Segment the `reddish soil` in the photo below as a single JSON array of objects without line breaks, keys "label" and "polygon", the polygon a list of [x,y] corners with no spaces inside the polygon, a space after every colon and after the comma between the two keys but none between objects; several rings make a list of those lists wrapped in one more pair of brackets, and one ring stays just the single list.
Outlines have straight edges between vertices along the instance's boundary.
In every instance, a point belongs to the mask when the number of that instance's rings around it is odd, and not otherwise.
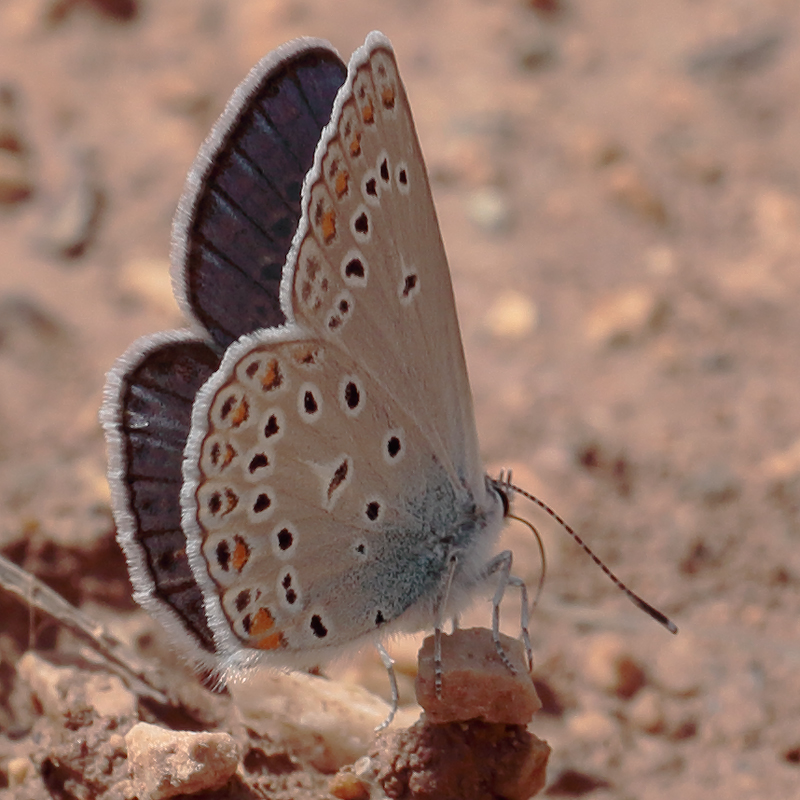
[{"label": "reddish soil", "polygon": [[[122,556],[113,539],[102,436],[97,419],[105,373],[134,338],[182,323],[167,280],[170,222],[188,166],[231,91],[255,61],[281,42],[302,34],[328,38],[345,57],[376,27],[392,38],[415,115],[450,260],[484,455],[490,469],[513,467],[516,481],[551,503],[624,581],[675,620],[681,632],[674,638],[633,607],[558,528],[520,501],[514,510],[541,525],[550,565],[543,599],[531,622],[536,674],[545,705],[530,729],[551,744],[550,793],[603,798],[796,798],[800,775],[800,409],[800,5],[789,0],[632,3],[622,0],[343,2],[6,0],[0,7],[0,545],[2,552],[107,623],[135,615]],[[30,645],[28,611],[0,596],[5,632],[0,634],[0,730],[26,735],[10,700],[17,658]],[[536,585],[539,552],[523,529],[510,531],[518,572]],[[33,642],[40,651],[71,646],[46,626]],[[490,608],[481,603],[470,622],[489,623]],[[505,629],[515,635],[511,598]]]}]

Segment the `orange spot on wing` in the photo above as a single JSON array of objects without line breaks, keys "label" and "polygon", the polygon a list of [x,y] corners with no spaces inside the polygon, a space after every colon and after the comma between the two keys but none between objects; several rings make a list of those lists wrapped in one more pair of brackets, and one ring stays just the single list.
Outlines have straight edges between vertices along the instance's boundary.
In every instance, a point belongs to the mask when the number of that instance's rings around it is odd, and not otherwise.
[{"label": "orange spot on wing", "polygon": [[221,466],[221,469],[223,469],[230,465],[236,455],[236,451],[231,445],[226,443],[225,450]]},{"label": "orange spot on wing", "polygon": [[232,565],[236,570],[240,572],[248,562],[250,554],[250,549],[247,544],[242,538],[237,536],[235,539],[235,545],[232,557]]},{"label": "orange spot on wing", "polygon": [[273,360],[268,363],[263,377],[261,382],[264,390],[269,391],[275,389],[281,385],[282,381],[282,375],[280,371],[278,360]]},{"label": "orange spot on wing", "polygon": [[369,99],[364,105],[362,109],[362,118],[365,124],[370,124],[374,122],[374,108],[372,103]]},{"label": "orange spot on wing", "polygon": [[228,508],[226,514],[234,510],[238,504],[239,500],[238,496],[231,490],[226,490],[226,497]]},{"label": "orange spot on wing", "polygon": [[321,222],[321,227],[324,240],[326,244],[330,244],[333,240],[336,234],[336,213],[332,210],[328,210],[322,215]]},{"label": "orange spot on wing", "polygon": [[394,90],[391,86],[387,86],[382,90],[381,97],[382,103],[385,108],[390,109],[394,107],[395,99],[395,94]]},{"label": "orange spot on wing", "polygon": [[235,427],[239,426],[249,418],[249,406],[246,400],[242,398],[241,402],[235,407],[231,415],[231,424]]},{"label": "orange spot on wing", "polygon": [[210,446],[209,453],[209,457],[211,464],[221,472],[229,466],[237,456],[237,452],[230,443],[223,443],[215,442]]},{"label": "orange spot on wing", "polygon": [[275,650],[286,646],[286,641],[283,634],[279,631],[264,637],[256,642],[255,643],[255,647],[263,650]]},{"label": "orange spot on wing", "polygon": [[345,170],[341,170],[336,174],[335,185],[335,190],[338,198],[341,199],[347,192],[349,184],[349,173]]},{"label": "orange spot on wing", "polygon": [[266,607],[260,607],[253,617],[249,632],[251,636],[258,636],[266,632],[274,626],[275,619]]},{"label": "orange spot on wing", "polygon": [[361,139],[361,133],[359,132],[354,134],[350,140],[349,149],[351,157],[358,157],[361,153],[361,147],[360,143]]}]

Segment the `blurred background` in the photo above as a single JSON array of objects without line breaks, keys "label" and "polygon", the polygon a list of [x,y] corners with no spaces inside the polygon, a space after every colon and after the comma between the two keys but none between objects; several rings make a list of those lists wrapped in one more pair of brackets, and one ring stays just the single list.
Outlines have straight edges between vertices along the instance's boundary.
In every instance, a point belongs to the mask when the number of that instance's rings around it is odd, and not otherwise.
[{"label": "blurred background", "polygon": [[[675,620],[682,631],[674,638],[630,605],[569,538],[520,501],[514,510],[541,526],[550,569],[544,595],[532,621],[536,681],[545,704],[532,729],[553,746],[550,793],[603,798],[795,797],[800,776],[800,439],[800,6],[792,0],[683,0],[643,4],[622,0],[62,0],[0,0],[0,549],[109,626],[145,615],[135,609],[110,515],[103,440],[97,419],[105,373],[136,336],[183,324],[169,284],[169,230],[187,168],[232,90],[261,56],[288,39],[305,34],[329,39],[346,59],[374,27],[391,37],[414,112],[453,275],[485,461],[493,474],[503,467],[565,517],[619,576]],[[11,728],[15,661],[30,642],[26,609],[0,594],[0,728]],[[515,550],[517,571],[535,587],[540,562],[529,532],[510,528],[502,544]],[[469,623],[490,624],[490,605],[478,603]],[[507,600],[507,632],[516,634],[514,599]],[[347,667],[368,676],[373,661]]]}]

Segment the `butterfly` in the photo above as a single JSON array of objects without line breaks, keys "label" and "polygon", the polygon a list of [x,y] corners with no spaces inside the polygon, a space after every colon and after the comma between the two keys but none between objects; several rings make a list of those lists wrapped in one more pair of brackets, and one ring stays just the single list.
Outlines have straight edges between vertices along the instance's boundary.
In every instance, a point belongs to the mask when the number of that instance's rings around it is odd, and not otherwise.
[{"label": "butterfly", "polygon": [[374,31],[345,67],[333,47],[319,39],[299,39],[265,56],[235,92],[189,172],[172,231],[173,288],[192,328],[143,337],[133,344],[109,373],[101,416],[107,440],[113,511],[137,601],[161,621],[200,667],[227,678],[258,665],[305,669],[367,642],[376,643],[388,668],[392,664],[380,643],[390,632],[441,629],[493,575],[498,579],[493,630],[499,651],[497,608],[507,585],[523,591],[522,633],[529,653],[526,587],[511,575],[511,553],[492,553],[509,507],[510,484],[487,477],[481,463],[471,395],[450,277],[420,144],[390,41]]}]

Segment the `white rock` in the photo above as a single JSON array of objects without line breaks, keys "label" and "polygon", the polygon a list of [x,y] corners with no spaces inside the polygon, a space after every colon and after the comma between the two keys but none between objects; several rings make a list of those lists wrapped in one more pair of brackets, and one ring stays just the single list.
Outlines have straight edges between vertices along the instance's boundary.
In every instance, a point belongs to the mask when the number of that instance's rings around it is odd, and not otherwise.
[{"label": "white rock", "polygon": [[631,287],[605,298],[596,305],[587,318],[585,328],[587,337],[590,342],[602,345],[615,345],[638,339],[650,329],[658,318],[663,306],[653,291],[647,287]]},{"label": "white rock", "polygon": [[568,717],[567,723],[569,731],[572,737],[591,742],[600,742],[618,737],[619,733],[617,726],[609,715],[596,710],[587,710]]},{"label": "white rock", "polygon": [[[261,735],[280,738],[295,752],[310,760],[318,770],[332,772],[364,755],[374,739],[374,729],[385,720],[390,709],[389,704],[360,686],[299,672],[273,672],[265,670],[255,672],[241,683],[229,685],[229,689],[246,725]],[[407,715],[399,713],[392,727],[412,724]],[[420,715],[416,706],[409,714],[415,719]]]},{"label": "white rock", "polygon": [[467,199],[467,212],[469,217],[476,226],[489,233],[501,233],[507,231],[511,225],[511,210],[505,195],[496,189],[487,187],[474,191]]},{"label": "white rock", "polygon": [[15,788],[21,786],[31,776],[35,773],[35,768],[31,760],[25,757],[16,757],[11,759],[7,762],[5,770],[8,777],[8,784],[9,788]]},{"label": "white rock", "polygon": [[500,294],[490,306],[485,317],[485,325],[492,334],[498,337],[513,339],[521,339],[529,335],[536,327],[538,320],[538,311],[536,305],[525,295],[520,292],[512,290]]},{"label": "white rock", "polygon": [[234,739],[228,733],[184,732],[171,731],[148,723],[138,723],[125,736],[131,775],[140,797],[161,800],[183,794],[192,794],[221,787],[235,774],[240,758],[239,749]]}]

